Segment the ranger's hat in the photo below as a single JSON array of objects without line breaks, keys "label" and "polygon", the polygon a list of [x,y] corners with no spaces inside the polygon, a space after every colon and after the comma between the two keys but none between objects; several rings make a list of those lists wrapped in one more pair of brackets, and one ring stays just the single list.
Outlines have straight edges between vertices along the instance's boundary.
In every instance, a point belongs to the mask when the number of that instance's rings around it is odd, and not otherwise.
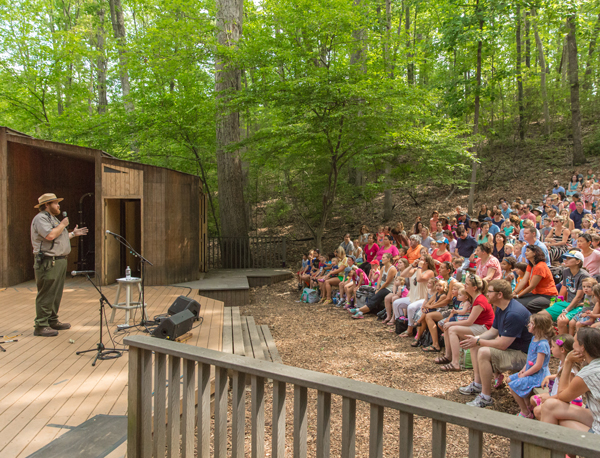
[{"label": "ranger's hat", "polygon": [[55,194],[53,193],[46,193],[44,194],[38,198],[38,205],[35,205],[34,208],[39,208],[41,205],[49,203],[55,201],[60,202],[64,200],[63,198],[57,198]]}]

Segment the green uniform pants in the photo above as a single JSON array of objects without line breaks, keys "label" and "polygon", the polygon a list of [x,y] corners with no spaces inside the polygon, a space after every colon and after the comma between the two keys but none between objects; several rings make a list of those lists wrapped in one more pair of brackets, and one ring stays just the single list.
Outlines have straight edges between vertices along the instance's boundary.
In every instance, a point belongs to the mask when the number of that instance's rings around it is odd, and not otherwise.
[{"label": "green uniform pants", "polygon": [[50,258],[46,258],[40,263],[35,262],[34,269],[38,293],[36,299],[36,311],[35,328],[42,328],[58,322],[58,312],[62,297],[67,267],[67,259],[59,259],[54,261]]}]

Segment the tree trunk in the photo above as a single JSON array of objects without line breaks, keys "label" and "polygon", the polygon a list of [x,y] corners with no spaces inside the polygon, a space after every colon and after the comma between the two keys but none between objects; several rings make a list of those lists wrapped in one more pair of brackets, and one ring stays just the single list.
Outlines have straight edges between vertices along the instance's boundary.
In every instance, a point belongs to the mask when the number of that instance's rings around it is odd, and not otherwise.
[{"label": "tree trunk", "polygon": [[[228,106],[231,99],[231,93],[240,90],[241,80],[241,71],[226,53],[216,55],[215,65],[216,117],[216,145],[219,205],[222,237],[243,237],[245,241],[241,249],[245,252],[249,249],[245,199],[244,198],[242,165],[239,150],[230,150],[231,145],[240,141],[240,121],[238,112],[231,112]],[[216,24],[218,29],[217,37],[220,47],[227,48],[236,48],[242,34],[243,5],[238,4],[244,0],[217,0]],[[223,261],[226,268],[246,267],[245,262],[247,255],[237,256],[233,250],[234,246],[224,243]]]},{"label": "tree trunk", "polygon": [[407,37],[406,48],[407,46],[407,81],[409,85],[414,85],[414,65],[412,61],[413,55],[411,50],[410,27],[410,6],[406,6],[405,17],[405,30]]},{"label": "tree trunk", "polygon": [[393,214],[393,195],[391,187],[392,183],[390,177],[391,172],[391,168],[388,164],[385,169],[385,176],[386,188],[384,192],[384,208],[383,221],[391,221]]},{"label": "tree trunk", "polygon": [[122,5],[121,0],[109,0],[109,4],[111,13],[111,20],[115,39],[117,40],[119,60],[119,73],[121,84],[122,93],[124,101],[124,106],[127,112],[131,112],[135,109],[133,103],[129,100],[130,88],[130,84],[128,72],[128,59],[126,47],[126,35]]},{"label": "tree trunk", "polygon": [[568,59],[568,74],[570,89],[570,93],[573,139],[573,165],[577,165],[585,163],[585,157],[582,145],[581,120],[579,92],[578,69],[578,61],[576,35],[576,17],[574,13],[567,16],[567,26],[568,32],[567,37]]},{"label": "tree trunk", "polygon": [[550,135],[551,131],[551,122],[549,113],[546,78],[547,71],[542,41],[538,32],[536,14],[535,9],[532,9],[532,16],[534,17],[533,26],[535,39],[538,52],[538,59],[540,67],[540,80],[542,100],[543,103],[544,129],[546,135]]},{"label": "tree trunk", "polygon": [[[477,50],[476,86],[475,90],[473,135],[476,136],[479,131],[480,105],[480,96],[482,67],[482,41],[479,39]],[[472,215],[473,211],[474,198],[477,172],[477,162],[475,158],[472,162],[472,167],[471,182],[468,203],[468,213]],[[479,19],[479,24],[480,32],[482,31],[484,22],[483,19]],[[477,0],[476,13],[477,15],[479,12],[479,0]],[[477,154],[477,148],[475,148],[475,154]]]},{"label": "tree trunk", "polygon": [[526,10],[525,17],[525,60],[527,69],[531,68],[531,51],[530,28],[530,21],[529,17],[530,13]]},{"label": "tree trunk", "polygon": [[106,78],[107,67],[105,53],[104,21],[105,13],[104,8],[99,8],[98,13],[98,20],[99,22],[96,39],[97,61],[96,63],[97,69],[98,103],[97,110],[99,114],[105,113],[107,108],[107,101]]},{"label": "tree trunk", "polygon": [[600,35],[600,13],[599,15],[589,44],[588,55],[586,65],[586,71],[585,69],[583,88],[587,91],[591,89],[591,79],[593,66],[593,62],[592,60],[596,45],[598,35]]},{"label": "tree trunk", "polygon": [[518,91],[519,129],[519,138],[523,141],[525,137],[525,126],[524,103],[522,72],[521,66],[522,64],[522,59],[521,26],[521,10],[520,5],[517,5],[517,9],[516,18],[517,22],[516,27],[516,51],[517,55],[516,72]]}]

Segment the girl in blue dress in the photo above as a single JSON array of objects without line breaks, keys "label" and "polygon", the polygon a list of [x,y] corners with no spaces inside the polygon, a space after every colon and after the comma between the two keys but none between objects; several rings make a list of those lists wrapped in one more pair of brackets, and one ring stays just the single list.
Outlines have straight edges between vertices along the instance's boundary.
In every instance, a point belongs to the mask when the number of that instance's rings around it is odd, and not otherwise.
[{"label": "girl in blue dress", "polygon": [[551,355],[551,351],[549,341],[554,335],[554,330],[551,317],[547,314],[535,314],[530,317],[528,329],[533,336],[528,350],[527,361],[523,369],[519,373],[510,375],[508,385],[512,395],[521,409],[517,416],[528,418],[534,418],[533,413],[530,409],[530,402],[529,398],[534,387],[540,387],[544,378],[551,374],[548,367]]}]

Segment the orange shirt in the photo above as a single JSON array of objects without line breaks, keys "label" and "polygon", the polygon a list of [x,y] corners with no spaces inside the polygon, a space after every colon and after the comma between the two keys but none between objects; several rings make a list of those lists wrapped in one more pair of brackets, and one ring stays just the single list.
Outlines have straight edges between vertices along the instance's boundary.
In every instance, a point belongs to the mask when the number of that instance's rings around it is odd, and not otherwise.
[{"label": "orange shirt", "polygon": [[527,272],[530,272],[530,279],[535,275],[542,277],[540,281],[536,287],[530,292],[533,294],[537,294],[550,296],[554,296],[558,295],[553,276],[549,268],[545,262],[540,262],[532,268],[529,265],[527,268]]},{"label": "orange shirt", "polygon": [[419,244],[418,246],[414,248],[415,249],[409,247],[407,251],[407,258],[410,264],[411,264],[417,259],[421,256],[421,250],[423,247]]}]

